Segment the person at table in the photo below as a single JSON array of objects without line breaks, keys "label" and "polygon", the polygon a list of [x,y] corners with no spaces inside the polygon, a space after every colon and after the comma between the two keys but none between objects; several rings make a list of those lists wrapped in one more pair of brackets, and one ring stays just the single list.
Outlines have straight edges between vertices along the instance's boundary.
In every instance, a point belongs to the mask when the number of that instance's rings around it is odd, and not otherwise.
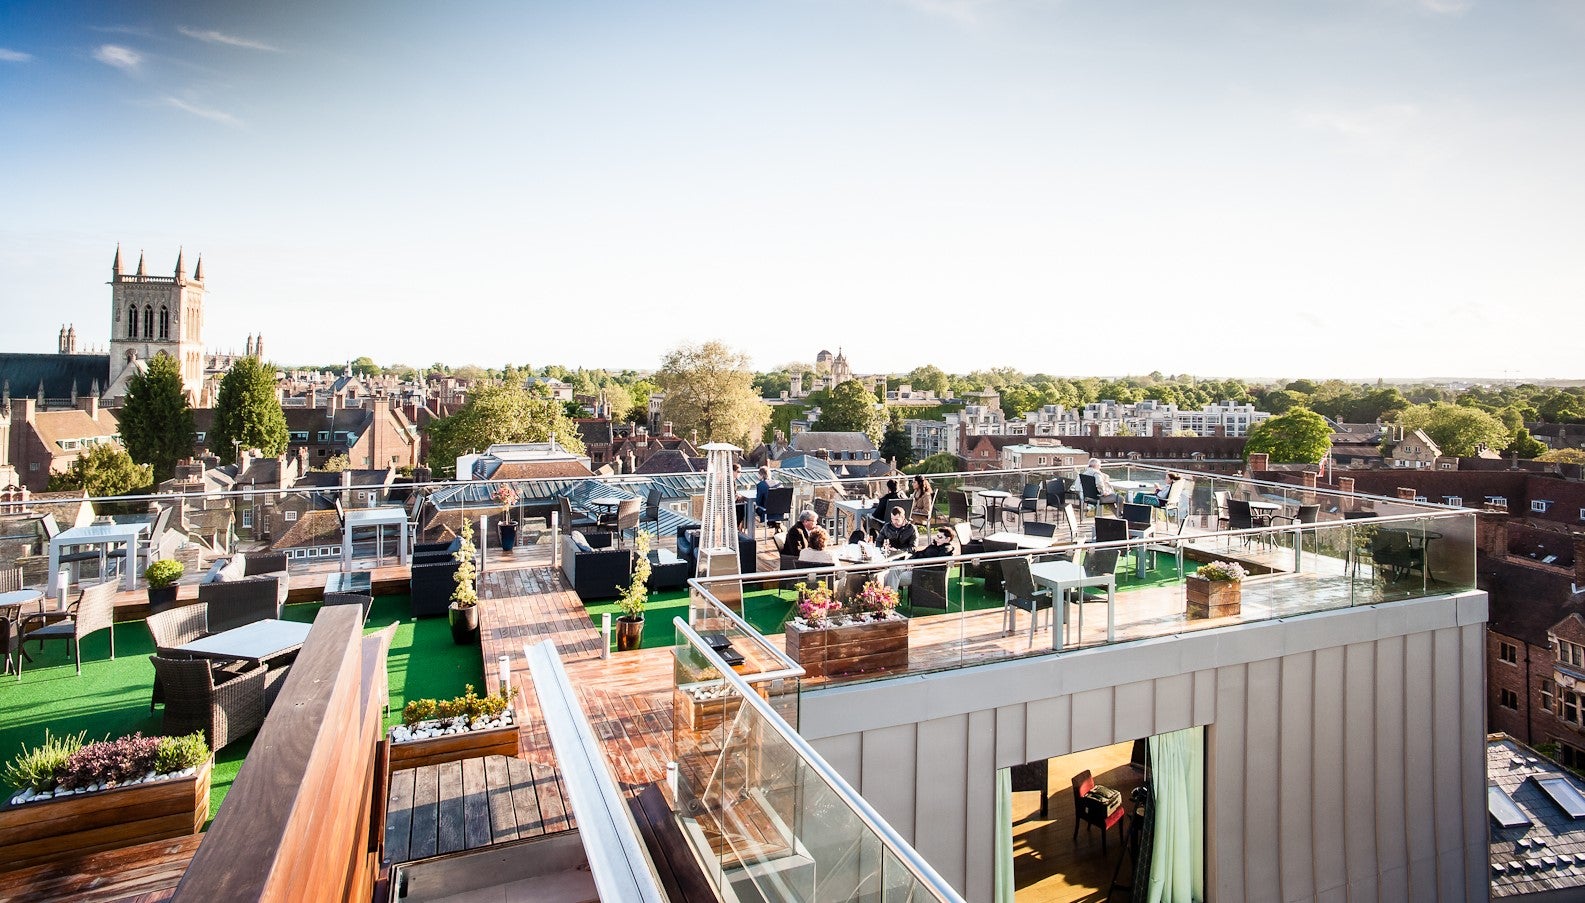
[{"label": "person at table", "polygon": [[813,510],[806,509],[800,513],[798,521],[789,529],[780,551],[782,555],[798,556],[808,545],[812,531],[817,529],[817,516]]},{"label": "person at table", "polygon": [[933,516],[934,490],[929,481],[922,475],[915,475],[913,479],[912,518],[916,524],[928,525]]},{"label": "person at table", "polygon": [[907,500],[899,491],[898,482],[894,479],[887,480],[887,492],[881,496],[873,510],[872,517],[877,520],[883,519],[893,506],[899,504],[906,505]]},{"label": "person at table", "polygon": [[[926,546],[907,555],[908,560],[916,561],[934,558],[945,558],[957,554],[956,535],[951,527],[943,526],[932,532],[930,541]],[[913,574],[916,568],[890,568],[884,573],[883,582],[893,590],[911,586]]]},{"label": "person at table", "polygon": [[1159,486],[1151,502],[1157,507],[1166,507],[1173,485],[1179,481],[1181,477],[1174,473],[1167,473],[1166,482]]},{"label": "person at table", "polygon": [[848,544],[853,545],[869,542],[871,537],[862,527],[853,530],[847,539]]},{"label": "person at table", "polygon": [[875,542],[879,546],[905,552],[912,552],[917,544],[917,531],[908,516],[907,509],[901,504],[895,504],[890,509],[889,521],[876,533]]},{"label": "person at table", "polygon": [[1119,498],[1108,476],[1100,467],[1098,459],[1091,457],[1085,468],[1081,473],[1093,477],[1099,497],[1099,503],[1115,505],[1119,502]]},{"label": "person at table", "polygon": [[834,548],[830,547],[829,536],[823,528],[816,526],[810,531],[808,544],[799,555],[799,565],[833,565],[837,563]]}]

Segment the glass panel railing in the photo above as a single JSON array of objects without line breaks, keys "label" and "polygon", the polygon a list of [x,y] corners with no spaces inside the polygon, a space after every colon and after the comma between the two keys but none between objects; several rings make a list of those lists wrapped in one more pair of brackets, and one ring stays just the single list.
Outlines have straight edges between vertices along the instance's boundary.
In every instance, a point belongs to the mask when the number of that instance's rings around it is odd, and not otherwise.
[{"label": "glass panel railing", "polygon": [[[677,765],[677,815],[681,826],[722,899],[769,901],[887,900],[960,901],[960,897],[787,723],[770,682],[749,683],[703,637],[679,618],[674,625],[685,642],[676,649],[680,716],[675,721]],[[693,707],[690,701],[707,686],[714,695],[709,708]]]},{"label": "glass panel railing", "polygon": [[[784,559],[784,571],[695,581],[692,615],[696,629],[710,630],[729,613],[738,633],[757,632],[805,671],[804,685],[874,680],[1332,610],[1454,593],[1474,588],[1474,514],[1376,501],[1376,517],[1357,518],[1306,508],[1319,505],[1303,487],[1287,493],[1243,487],[1245,505],[1258,507],[1257,528],[1218,531],[1218,513],[1149,509],[1138,522],[1090,516],[1070,533],[1064,516],[1029,521],[1026,533],[998,532],[974,540],[982,551],[941,559],[863,560],[860,547],[838,546],[834,563],[816,565]],[[1196,578],[1196,569],[1215,561],[1234,565],[1246,575],[1236,582],[1207,583]],[[896,615],[877,618],[867,586],[898,588]],[[1101,529],[1116,528],[1129,539],[1096,541]],[[1036,535],[1035,522],[1051,527],[1051,536]],[[715,590],[730,583],[725,603]]]}]

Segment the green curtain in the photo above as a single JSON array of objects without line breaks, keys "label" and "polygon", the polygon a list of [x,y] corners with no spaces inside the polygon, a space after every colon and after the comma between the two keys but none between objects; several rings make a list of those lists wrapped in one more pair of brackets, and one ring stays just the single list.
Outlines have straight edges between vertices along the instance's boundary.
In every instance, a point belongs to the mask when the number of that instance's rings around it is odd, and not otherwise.
[{"label": "green curtain", "polygon": [[1144,899],[1147,903],[1204,903],[1204,728],[1195,727],[1150,738],[1152,808],[1154,833],[1151,849],[1150,879]]},{"label": "green curtain", "polygon": [[994,897],[995,903],[1013,903],[1015,891],[1013,861],[1011,769],[1006,767],[997,770],[995,857],[995,884]]}]

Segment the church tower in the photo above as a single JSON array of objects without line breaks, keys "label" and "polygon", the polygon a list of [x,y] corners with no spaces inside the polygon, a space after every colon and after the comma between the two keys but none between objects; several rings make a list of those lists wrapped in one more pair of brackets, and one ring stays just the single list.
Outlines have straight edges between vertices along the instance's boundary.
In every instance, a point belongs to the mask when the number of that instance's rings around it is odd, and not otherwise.
[{"label": "church tower", "polygon": [[198,259],[191,277],[186,272],[183,253],[180,249],[172,277],[149,276],[141,251],[136,273],[125,273],[118,244],[112,266],[112,314],[109,370],[111,383],[105,395],[107,401],[125,397],[127,380],[147,366],[147,361],[159,354],[175,358],[190,398],[196,400],[201,390],[203,377],[203,352],[202,337],[204,289],[202,259]]}]

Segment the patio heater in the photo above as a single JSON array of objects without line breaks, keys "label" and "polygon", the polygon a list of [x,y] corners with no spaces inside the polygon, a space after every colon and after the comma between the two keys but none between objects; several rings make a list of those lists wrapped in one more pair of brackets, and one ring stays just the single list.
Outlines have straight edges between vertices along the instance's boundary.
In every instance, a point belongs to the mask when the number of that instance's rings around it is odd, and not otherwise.
[{"label": "patio heater", "polygon": [[699,543],[698,567],[700,576],[714,576],[739,573],[736,510],[736,488],[733,484],[732,455],[740,449],[728,443],[711,442],[700,447],[707,453],[707,467],[705,497]]}]

